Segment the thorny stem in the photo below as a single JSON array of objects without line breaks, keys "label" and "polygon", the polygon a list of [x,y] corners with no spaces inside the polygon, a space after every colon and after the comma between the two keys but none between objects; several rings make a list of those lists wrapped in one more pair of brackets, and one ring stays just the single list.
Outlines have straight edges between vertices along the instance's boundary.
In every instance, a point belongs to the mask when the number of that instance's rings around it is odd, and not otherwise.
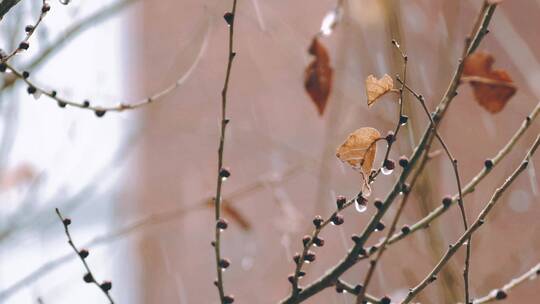
[{"label": "thorny stem", "polygon": [[[395,40],[392,40],[392,43],[398,51],[399,51],[403,61],[403,69],[402,73],[404,81],[399,91],[399,116],[397,125],[394,132],[394,137],[392,141],[388,142],[388,148],[384,157],[383,162],[383,167],[387,160],[393,143],[396,139],[395,137],[398,133],[402,124],[401,121],[401,117],[403,116],[404,88],[406,81],[407,70],[407,66],[408,58],[401,48],[399,43]],[[383,243],[380,251],[375,259],[376,260],[371,261],[369,269],[362,285],[363,287],[358,294],[356,301],[357,304],[362,304],[365,297],[365,293],[368,287],[376,266],[384,251],[385,243]],[[406,201],[408,197],[408,192],[403,199],[400,207],[393,222],[396,222]],[[392,236],[396,224],[392,222],[392,225],[388,232],[388,236]],[[414,179],[415,180],[418,175],[416,175]]]},{"label": "thorny stem", "polygon": [[[457,200],[465,231],[468,229],[468,224],[464,206],[463,196],[460,177],[458,169],[458,161],[453,156],[444,140],[442,138],[436,127],[435,123],[426,105],[423,95],[417,93],[407,86],[407,90],[413,94],[420,103],[433,128],[436,138],[437,138],[451,163],[453,169],[458,190],[458,198]],[[465,303],[469,303],[469,273],[471,249],[471,239],[468,239],[466,247],[466,251],[465,264],[463,273],[465,297]],[[398,80],[404,86],[406,86],[405,81],[398,78]]]},{"label": "thorny stem", "polygon": [[408,303],[427,286],[431,283],[436,276],[451,258],[459,249],[484,222],[487,216],[496,204],[502,195],[520,174],[526,169],[531,158],[540,144],[540,134],[531,146],[522,162],[518,167],[494,193],[475,221],[467,230],[454,244],[450,245],[447,251],[429,274],[415,287],[410,290],[406,298],[400,303],[404,304]]},{"label": "thorny stem", "polygon": [[[341,261],[333,267],[329,269],[329,271],[314,282],[307,286],[296,296],[290,296],[280,302],[282,304],[300,303],[324,289],[335,284],[336,281],[343,273],[356,264],[359,254],[364,251],[363,246],[374,231],[378,223],[400,192],[407,178],[423,154],[433,139],[431,123],[426,129],[409,162],[409,166],[403,170],[398,180],[397,180],[381,206],[380,210],[373,217],[365,228],[355,244]],[[480,20],[473,30],[473,38],[467,40],[462,57],[444,96],[436,109],[435,114],[437,125],[441,120],[451,102],[456,95],[463,68],[463,58],[469,55],[474,49],[472,46],[485,36],[477,33],[486,31],[490,21],[496,5],[486,2],[479,15]]]},{"label": "thorny stem", "polygon": [[222,99],[221,106],[221,127],[218,154],[217,183],[215,199],[215,239],[214,243],[217,280],[216,284],[218,289],[221,304],[227,304],[231,302],[226,302],[224,291],[222,270],[220,265],[221,259],[221,250],[220,246],[221,236],[221,230],[217,223],[221,218],[221,202],[223,177],[222,179],[223,162],[226,128],[229,122],[226,114],[227,96],[232,64],[236,54],[233,50],[234,26],[235,24],[237,0],[233,0],[232,8],[229,16],[230,18],[227,22],[229,26],[228,53],[228,58],[225,78],[223,88],[221,94]]},{"label": "thorny stem", "polygon": [[507,293],[515,287],[527,281],[527,280],[536,279],[540,274],[540,262],[526,272],[517,277],[513,279],[509,282],[499,289],[494,290],[487,295],[481,298],[474,300],[472,304],[480,304],[487,303],[504,299],[507,297]]},{"label": "thorny stem", "polygon": [[111,304],[115,304],[113,300],[107,289],[103,288],[95,279],[95,277],[92,272],[80,250],[76,247],[73,241],[69,231],[68,227],[71,221],[63,217],[58,208],[54,208],[57,214],[64,227],[65,233],[68,239],[68,243],[80,259],[84,266],[87,272],[85,276],[85,281],[87,277],[88,278],[87,282],[95,284],[105,295],[107,297]]}]

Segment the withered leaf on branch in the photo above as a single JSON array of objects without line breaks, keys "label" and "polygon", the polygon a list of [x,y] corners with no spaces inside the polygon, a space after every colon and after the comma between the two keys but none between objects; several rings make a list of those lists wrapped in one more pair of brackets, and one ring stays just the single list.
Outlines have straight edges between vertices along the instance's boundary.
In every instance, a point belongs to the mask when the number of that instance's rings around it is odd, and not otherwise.
[{"label": "withered leaf on branch", "polygon": [[315,104],[321,116],[324,112],[332,86],[333,69],[330,65],[329,55],[326,49],[315,36],[309,49],[309,54],[313,55],[314,57],[313,61],[309,64],[305,71],[304,85],[306,90]]},{"label": "withered leaf on branch", "polygon": [[379,131],[370,127],[363,127],[350,134],[342,145],[338,147],[336,155],[340,160],[349,164],[355,169],[360,171],[366,178],[371,172],[376,153],[376,141],[381,138]]},{"label": "withered leaf on branch", "polygon": [[393,90],[393,79],[389,75],[385,74],[381,79],[377,79],[374,75],[369,75],[366,79],[366,86],[367,100],[368,106],[370,106],[381,97],[387,93]]},{"label": "withered leaf on branch", "polygon": [[464,67],[462,81],[470,84],[473,89],[476,101],[490,113],[497,113],[501,111],[509,100],[516,92],[517,89],[508,73],[504,70],[499,69],[495,70],[491,69],[495,60],[491,54],[480,52],[476,52],[467,57],[464,63]]}]

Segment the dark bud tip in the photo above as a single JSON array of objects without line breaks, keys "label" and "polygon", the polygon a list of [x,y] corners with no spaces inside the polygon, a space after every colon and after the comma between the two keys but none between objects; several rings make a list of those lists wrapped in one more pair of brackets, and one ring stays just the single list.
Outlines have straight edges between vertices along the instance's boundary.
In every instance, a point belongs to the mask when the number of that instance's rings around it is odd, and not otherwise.
[{"label": "dark bud tip", "polygon": [[401,229],[401,231],[404,235],[409,234],[411,230],[409,226],[408,225],[404,225]]},{"label": "dark bud tip", "polygon": [[56,97],[57,93],[58,92],[54,90],[51,92],[51,95],[54,99]]},{"label": "dark bud tip", "polygon": [[42,13],[45,13],[51,10],[49,9],[51,8],[49,4],[46,2],[45,2],[42,7]]},{"label": "dark bud tip", "polygon": [[369,248],[369,250],[370,254],[372,254],[376,252],[378,248],[377,246],[373,246]]},{"label": "dark bud tip", "polygon": [[22,49],[27,50],[29,47],[29,43],[25,41],[21,42],[19,45],[19,49]]},{"label": "dark bud tip", "polygon": [[450,196],[447,196],[443,198],[442,203],[445,208],[447,208],[451,205],[453,200],[452,199]]},{"label": "dark bud tip", "polygon": [[399,123],[402,124],[402,125],[407,123],[408,121],[408,116],[404,115],[401,115],[399,119]]},{"label": "dark bud tip", "polygon": [[361,240],[361,239],[358,235],[354,234],[351,237],[352,241],[356,244],[359,244]]},{"label": "dark bud tip", "polygon": [[90,273],[86,273],[83,277],[84,282],[89,283],[90,283],[94,282],[94,278],[93,277]]},{"label": "dark bud tip", "polygon": [[2,72],[2,73],[6,71],[7,67],[8,66],[4,63],[0,63],[0,72]]},{"label": "dark bud tip", "polygon": [[33,94],[37,91],[35,87],[31,86],[28,86],[27,89],[27,93],[29,94]]},{"label": "dark bud tip", "polygon": [[224,296],[223,300],[225,304],[230,304],[234,303],[234,296],[232,295],[228,295]]},{"label": "dark bud tip", "polygon": [[314,262],[316,258],[316,256],[314,252],[310,251],[308,251],[304,256],[304,260],[308,262]]},{"label": "dark bud tip", "polygon": [[216,224],[216,227],[219,229],[223,230],[227,229],[228,225],[228,222],[224,219],[219,219]]},{"label": "dark bud tip", "polygon": [[69,226],[71,223],[71,219],[69,218],[64,218],[63,222],[64,226]]},{"label": "dark bud tip", "polygon": [[90,102],[87,100],[85,100],[82,105],[84,108],[88,108],[90,106]]},{"label": "dark bud tip", "polygon": [[385,138],[388,144],[390,144],[394,142],[395,140],[395,135],[393,131],[388,131],[388,132]]},{"label": "dark bud tip", "polygon": [[343,286],[338,284],[339,285],[336,285],[335,289],[337,293],[343,293],[344,291],[344,290]]},{"label": "dark bud tip", "polygon": [[215,243],[216,245],[215,241],[211,241],[211,243],[210,243],[212,247],[215,247]]},{"label": "dark bud tip", "polygon": [[485,159],[484,165],[487,170],[489,170],[493,168],[494,164],[492,160],[491,159],[487,159],[486,161]]},{"label": "dark bud tip", "polygon": [[84,259],[88,257],[89,253],[90,252],[86,249],[81,249],[79,252],[79,256]]},{"label": "dark bud tip", "polygon": [[67,105],[65,102],[61,101],[57,101],[58,106],[61,108],[65,108]]},{"label": "dark bud tip", "polygon": [[386,159],[384,162],[383,166],[388,170],[394,170],[395,166],[395,162],[391,159]]},{"label": "dark bud tip", "polygon": [[406,168],[408,166],[409,162],[408,158],[405,156],[401,156],[399,160],[399,165],[404,168]]},{"label": "dark bud tip", "polygon": [[322,216],[318,215],[314,217],[313,223],[316,228],[320,228],[320,227],[323,222]]},{"label": "dark bud tip", "polygon": [[338,197],[337,195],[336,201],[337,207],[338,209],[342,209],[344,205],[345,205],[347,201],[346,197],[345,197],[341,195],[339,195]]},{"label": "dark bud tip", "polygon": [[430,277],[428,281],[431,283],[432,282],[436,281],[437,280],[437,276],[434,275]]},{"label": "dark bud tip", "polygon": [[306,245],[311,241],[311,237],[309,235],[306,235],[302,238],[302,242],[304,246],[308,246]]},{"label": "dark bud tip", "polygon": [[300,255],[301,254],[297,253],[293,256],[293,261],[297,264],[299,264],[300,260]]},{"label": "dark bud tip", "polygon": [[234,14],[230,13],[232,12],[228,12],[223,15],[225,16],[223,16],[226,22],[229,26],[233,24],[234,20]]},{"label": "dark bud tip", "polygon": [[100,284],[101,289],[106,292],[107,292],[112,289],[112,282],[108,281],[104,281],[104,282]]},{"label": "dark bud tip", "polygon": [[104,110],[95,110],[95,115],[98,117],[103,117],[106,113],[106,111]]},{"label": "dark bud tip", "polygon": [[229,267],[230,265],[230,261],[228,259],[224,258],[219,261],[219,266],[221,269],[225,269]]},{"label": "dark bud tip", "polygon": [[384,296],[384,297],[380,299],[379,303],[382,304],[389,304],[391,303],[391,299],[387,296]]},{"label": "dark bud tip", "polygon": [[409,193],[411,189],[409,184],[405,183],[404,182],[401,186],[401,191],[403,194],[407,194]]},{"label": "dark bud tip", "polygon": [[343,215],[339,214],[335,214],[332,218],[331,220],[334,225],[340,225],[344,223],[344,219]]},{"label": "dark bud tip", "polygon": [[314,242],[315,246],[320,247],[324,246],[324,239],[323,239],[319,237],[315,237],[313,240],[313,244]]},{"label": "dark bud tip", "polygon": [[290,274],[292,275],[289,275],[287,279],[288,279],[288,281],[292,284],[294,284],[295,279],[294,275]]},{"label": "dark bud tip", "polygon": [[219,176],[222,178],[226,178],[230,177],[231,174],[229,170],[227,169],[229,168],[221,168],[219,172]]},{"label": "dark bud tip", "polygon": [[379,211],[382,208],[383,204],[383,202],[381,200],[377,199],[374,201],[374,205]]},{"label": "dark bud tip", "polygon": [[496,293],[495,299],[496,298],[498,300],[502,300],[507,298],[507,294],[506,292],[502,290],[498,290]]},{"label": "dark bud tip", "polygon": [[355,286],[354,289],[355,293],[359,293],[363,290],[363,286],[359,284]]},{"label": "dark bud tip", "polygon": [[26,79],[30,76],[30,73],[27,71],[23,71],[22,74],[23,78]]},{"label": "dark bud tip", "polygon": [[27,25],[25,28],[25,32],[28,33],[30,33],[34,31],[34,26],[32,25]]},{"label": "dark bud tip", "polygon": [[307,273],[303,271],[299,271],[298,273],[298,277],[304,277],[306,274]]},{"label": "dark bud tip", "polygon": [[378,222],[375,228],[376,230],[381,231],[385,229],[385,225],[381,222]]}]

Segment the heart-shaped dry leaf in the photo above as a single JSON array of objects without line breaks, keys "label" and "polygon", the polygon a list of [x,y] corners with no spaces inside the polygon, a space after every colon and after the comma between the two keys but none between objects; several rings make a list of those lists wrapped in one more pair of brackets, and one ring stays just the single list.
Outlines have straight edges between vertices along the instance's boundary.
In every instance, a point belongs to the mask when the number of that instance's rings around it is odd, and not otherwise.
[{"label": "heart-shaped dry leaf", "polygon": [[367,101],[369,107],[377,100],[388,92],[392,91],[393,87],[393,79],[389,75],[385,74],[381,79],[377,79],[374,75],[369,75],[366,79],[366,85]]},{"label": "heart-shaped dry leaf", "polygon": [[462,81],[470,83],[474,91],[475,98],[479,104],[491,113],[497,113],[501,111],[509,100],[517,90],[511,78],[505,70],[492,70],[494,59],[492,55],[482,52],[478,52],[467,57],[465,61],[464,66]]},{"label": "heart-shaped dry leaf", "polygon": [[324,46],[319,41],[315,36],[309,49],[309,53],[314,56],[314,60],[309,65],[306,69],[305,74],[304,85],[306,90],[315,104],[321,116],[324,112],[332,86],[332,81],[333,71],[331,67],[328,53]]},{"label": "heart-shaped dry leaf", "polygon": [[348,136],[344,143],[337,149],[336,156],[341,160],[348,163],[350,165],[355,169],[359,170],[366,177],[370,175],[376,153],[376,141],[381,138],[379,131],[370,127],[359,128]]}]

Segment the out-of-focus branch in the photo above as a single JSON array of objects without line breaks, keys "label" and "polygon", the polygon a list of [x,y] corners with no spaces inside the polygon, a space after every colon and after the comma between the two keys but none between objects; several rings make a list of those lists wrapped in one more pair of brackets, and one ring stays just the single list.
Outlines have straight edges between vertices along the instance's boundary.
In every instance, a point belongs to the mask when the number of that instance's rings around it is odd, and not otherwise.
[{"label": "out-of-focus branch", "polygon": [[68,239],[68,243],[75,253],[80,259],[83,265],[87,272],[82,279],[87,283],[91,283],[95,285],[103,292],[110,302],[112,304],[114,304],[114,301],[111,296],[109,292],[112,287],[112,283],[109,281],[105,281],[101,283],[97,282],[89,266],[86,261],[86,259],[89,254],[88,250],[84,249],[79,250],[74,243],[70,234],[68,226],[71,224],[71,219],[63,217],[58,208],[55,209],[55,210],[62,223],[64,227],[65,233]]},{"label": "out-of-focus branch", "polygon": [[496,204],[502,195],[515,180],[527,167],[537,149],[540,144],[540,134],[531,146],[522,162],[518,167],[494,193],[473,224],[467,230],[454,244],[450,245],[447,251],[429,274],[415,287],[410,290],[406,298],[400,303],[404,304],[408,303],[415,298],[416,295],[422,291],[431,283],[435,280],[437,275],[447,263],[450,259],[471,236],[474,232],[480,228],[485,221],[486,217]]},{"label": "out-of-focus branch", "polygon": [[22,0],[2,0],[4,1],[0,2],[0,20],[2,20],[4,16],[5,15],[15,6]]},{"label": "out-of-focus branch", "polygon": [[479,304],[488,303],[500,300],[505,300],[508,296],[508,292],[512,290],[515,287],[529,280],[536,279],[540,274],[540,262],[526,272],[515,278],[511,280],[511,281],[500,288],[494,290],[487,295],[481,298],[474,300],[472,304]]}]

